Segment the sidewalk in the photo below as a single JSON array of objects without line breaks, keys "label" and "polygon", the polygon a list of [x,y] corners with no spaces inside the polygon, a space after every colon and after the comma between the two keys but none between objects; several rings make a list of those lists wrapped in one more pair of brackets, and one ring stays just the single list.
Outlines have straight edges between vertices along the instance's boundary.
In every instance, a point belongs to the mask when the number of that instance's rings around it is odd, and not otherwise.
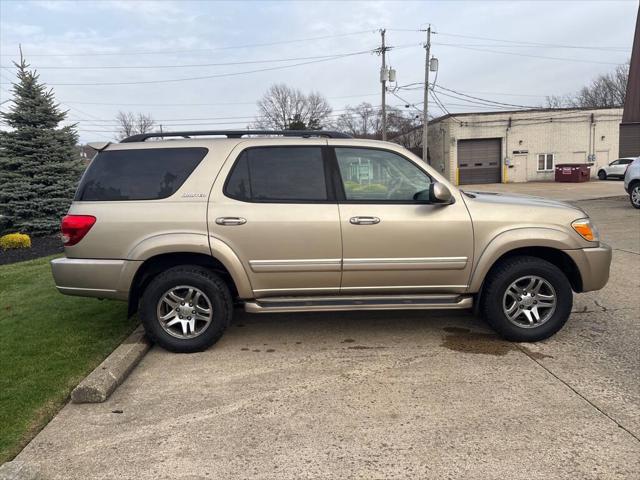
[{"label": "sidewalk", "polygon": [[576,201],[610,197],[623,196],[627,195],[625,191],[623,182],[617,180],[603,181],[593,180],[588,182],[580,183],[533,182],[521,183],[466,185],[461,185],[460,188],[467,191],[492,192],[539,196],[562,201]]}]

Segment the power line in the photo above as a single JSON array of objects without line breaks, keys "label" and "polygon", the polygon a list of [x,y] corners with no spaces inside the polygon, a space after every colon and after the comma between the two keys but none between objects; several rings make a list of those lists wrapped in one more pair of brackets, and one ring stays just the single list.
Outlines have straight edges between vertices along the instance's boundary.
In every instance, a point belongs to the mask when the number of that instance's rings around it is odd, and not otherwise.
[{"label": "power line", "polygon": [[340,58],[371,53],[371,51],[365,51],[342,55],[319,60],[315,60],[291,64],[289,65],[257,69],[239,72],[233,72],[202,76],[172,79],[152,80],[124,82],[104,82],[82,83],[71,82],[55,83],[48,83],[48,85],[55,86],[111,86],[138,85],[171,83],[187,81],[192,81],[209,79],[235,76],[268,71],[280,70],[305,65],[324,62]]},{"label": "power line", "polygon": [[446,36],[479,40],[484,40],[528,46],[533,46],[554,48],[580,49],[614,51],[623,51],[628,52],[631,50],[627,47],[597,46],[572,45],[560,44],[554,44],[534,42],[492,38],[479,36],[474,36],[442,32],[437,32],[439,35]]},{"label": "power line", "polygon": [[447,44],[441,43],[437,45],[448,47],[458,48],[476,51],[501,54],[514,56],[535,58],[555,60],[576,62],[597,64],[610,65],[620,65],[626,62],[606,62],[584,59],[561,57],[554,57],[538,55],[513,52],[500,51],[480,48],[468,47],[455,44]]},{"label": "power line", "polygon": [[[216,63],[187,64],[157,65],[116,65],[94,66],[88,66],[84,65],[80,66],[29,66],[37,70],[90,70],[113,69],[154,69],[177,68],[190,68],[199,67],[197,68],[210,67],[257,64],[286,62],[303,60],[330,59],[345,55],[352,55],[355,53],[348,53],[346,54],[320,55],[319,56],[299,57],[279,59],[258,60]],[[11,66],[2,65],[1,68],[11,69]]]},{"label": "power line", "polygon": [[[224,106],[247,105],[255,105],[257,101],[237,102],[202,103],[126,103],[114,102],[116,103],[100,102],[92,102],[70,101],[64,101],[68,104],[87,105],[112,106],[141,106],[164,107],[173,107],[177,106],[181,107],[194,106]],[[370,94],[364,94],[328,97],[328,99],[361,98],[359,97],[374,96],[378,96],[380,93],[372,93]]]},{"label": "power line", "polygon": [[462,93],[458,91],[441,86],[437,86],[437,88],[443,90],[459,95],[463,97],[467,97],[471,99],[503,106],[522,108],[537,108],[535,107],[523,105],[507,103],[490,100]]},{"label": "power line", "polygon": [[[210,75],[202,76],[173,79],[151,80],[123,82],[103,82],[81,83],[72,82],[52,83],[46,83],[51,86],[109,86],[138,85],[172,83],[186,81],[192,81],[235,76],[270,71],[279,70],[317,63],[327,62],[332,60],[360,55],[375,53],[375,50],[365,50],[346,54],[342,54],[318,60],[313,60],[286,65],[238,72],[233,72]],[[396,49],[416,46],[413,44],[393,47],[391,47]]]},{"label": "power line", "polygon": [[[218,117],[191,119],[182,119],[178,118],[168,119],[154,119],[155,122],[162,122],[163,126],[186,126],[209,125],[232,124],[238,124],[249,123],[253,121],[269,119],[267,116],[257,116],[235,117]],[[111,127],[116,128],[121,125],[118,123],[113,123],[116,119],[82,119],[74,118],[69,121],[80,122],[101,122],[99,123],[82,123],[86,126],[105,127]],[[350,109],[346,108],[337,110],[326,116],[330,118],[338,117],[350,111]],[[381,105],[372,106],[372,111],[377,112],[381,111]],[[405,105],[390,105],[390,107],[399,109]],[[227,120],[222,122],[214,122],[217,120]]]},{"label": "power line", "polygon": [[[29,57],[58,57],[65,56],[69,57],[80,56],[126,56],[149,55],[161,55],[208,52],[224,50],[263,47],[278,45],[320,40],[334,38],[338,38],[376,32],[373,30],[361,30],[339,34],[311,37],[270,42],[230,46],[225,46],[202,49],[163,50],[153,51],[146,51],[104,52],[80,52],[76,53],[46,54],[28,54]],[[0,56],[9,57],[16,56],[15,54],[0,54]]]}]

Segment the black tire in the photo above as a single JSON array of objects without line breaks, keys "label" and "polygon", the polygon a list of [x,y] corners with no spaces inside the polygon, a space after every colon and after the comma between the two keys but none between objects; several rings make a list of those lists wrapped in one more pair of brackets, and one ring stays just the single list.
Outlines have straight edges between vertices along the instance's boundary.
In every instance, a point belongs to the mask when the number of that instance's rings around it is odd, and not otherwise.
[{"label": "black tire", "polygon": [[[554,265],[537,257],[524,256],[510,257],[494,266],[487,276],[483,290],[481,301],[481,311],[484,318],[502,337],[508,340],[522,342],[533,342],[545,339],[553,335],[563,327],[571,313],[573,297],[570,283],[564,273]],[[534,275],[547,281],[554,288],[556,295],[556,305],[555,310],[549,319],[540,325],[533,328],[527,328],[521,327],[509,321],[503,309],[503,301],[506,291],[513,282],[526,275]]]},{"label": "black tire", "polygon": [[[640,209],[640,182],[636,181],[630,185],[629,190],[629,196],[630,202],[633,207],[637,209]],[[634,195],[635,197],[635,202],[634,199]]]},{"label": "black tire", "polygon": [[[184,265],[171,268],[153,278],[143,293],[139,312],[146,332],[150,339],[171,352],[189,353],[205,350],[219,340],[230,322],[233,312],[232,299],[227,285],[217,274],[203,267],[191,265]],[[168,333],[161,325],[158,316],[158,305],[162,297],[171,289],[184,285],[194,287],[204,293],[211,306],[211,322],[203,328],[202,332],[191,338],[177,338]]]},{"label": "black tire", "polygon": [[599,180],[605,180],[607,179],[607,175],[605,171],[604,170],[600,170],[597,175]]}]

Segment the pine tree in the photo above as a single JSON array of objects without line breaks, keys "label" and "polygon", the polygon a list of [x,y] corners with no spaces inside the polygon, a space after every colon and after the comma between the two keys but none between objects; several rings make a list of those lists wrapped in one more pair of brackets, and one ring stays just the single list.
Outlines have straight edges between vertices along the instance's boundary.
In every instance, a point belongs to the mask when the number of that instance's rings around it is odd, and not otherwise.
[{"label": "pine tree", "polygon": [[59,123],[66,118],[66,113],[56,104],[53,92],[39,82],[39,76],[35,70],[29,70],[29,65],[21,58],[20,63],[14,63],[18,70],[17,81],[13,86],[13,104],[9,111],[0,113],[2,119],[11,130],[0,132],[0,213],[8,219],[9,226],[7,230],[39,235],[46,235],[58,231],[60,219],[67,211],[83,167],[76,149],[77,137],[74,125],[59,128]]}]

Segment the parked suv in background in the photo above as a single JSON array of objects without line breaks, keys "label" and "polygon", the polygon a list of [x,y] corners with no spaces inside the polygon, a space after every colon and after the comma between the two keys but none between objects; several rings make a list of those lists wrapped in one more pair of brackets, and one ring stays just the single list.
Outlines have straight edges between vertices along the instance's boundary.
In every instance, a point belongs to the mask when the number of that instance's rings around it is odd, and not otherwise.
[{"label": "parked suv in background", "polygon": [[613,161],[607,166],[600,168],[597,174],[600,180],[605,180],[609,178],[616,178],[620,179],[624,178],[625,172],[628,165],[632,163],[636,158],[621,158]]},{"label": "parked suv in background", "polygon": [[637,157],[629,166],[628,164],[624,177],[624,186],[625,190],[629,195],[631,204],[636,208],[640,209],[640,157]]},{"label": "parked suv in background", "polygon": [[599,241],[598,233],[585,211],[569,204],[531,197],[460,191],[422,160],[397,144],[353,138],[334,132],[225,132],[163,133],[163,137],[196,137],[152,142],[144,141],[161,134],[136,135],[118,144],[95,145],[99,152],[84,174],[67,216],[62,221],[66,257],[52,260],[52,271],[60,293],[127,300],[131,314],[138,310],[149,337],[168,350],[187,352],[202,350],[218,340],[231,320],[234,302],[255,313],[398,309],[467,309],[474,306],[503,337],[517,341],[535,341],[549,337],[564,325],[572,309],[572,293],[600,289],[608,280],[612,249]]}]

